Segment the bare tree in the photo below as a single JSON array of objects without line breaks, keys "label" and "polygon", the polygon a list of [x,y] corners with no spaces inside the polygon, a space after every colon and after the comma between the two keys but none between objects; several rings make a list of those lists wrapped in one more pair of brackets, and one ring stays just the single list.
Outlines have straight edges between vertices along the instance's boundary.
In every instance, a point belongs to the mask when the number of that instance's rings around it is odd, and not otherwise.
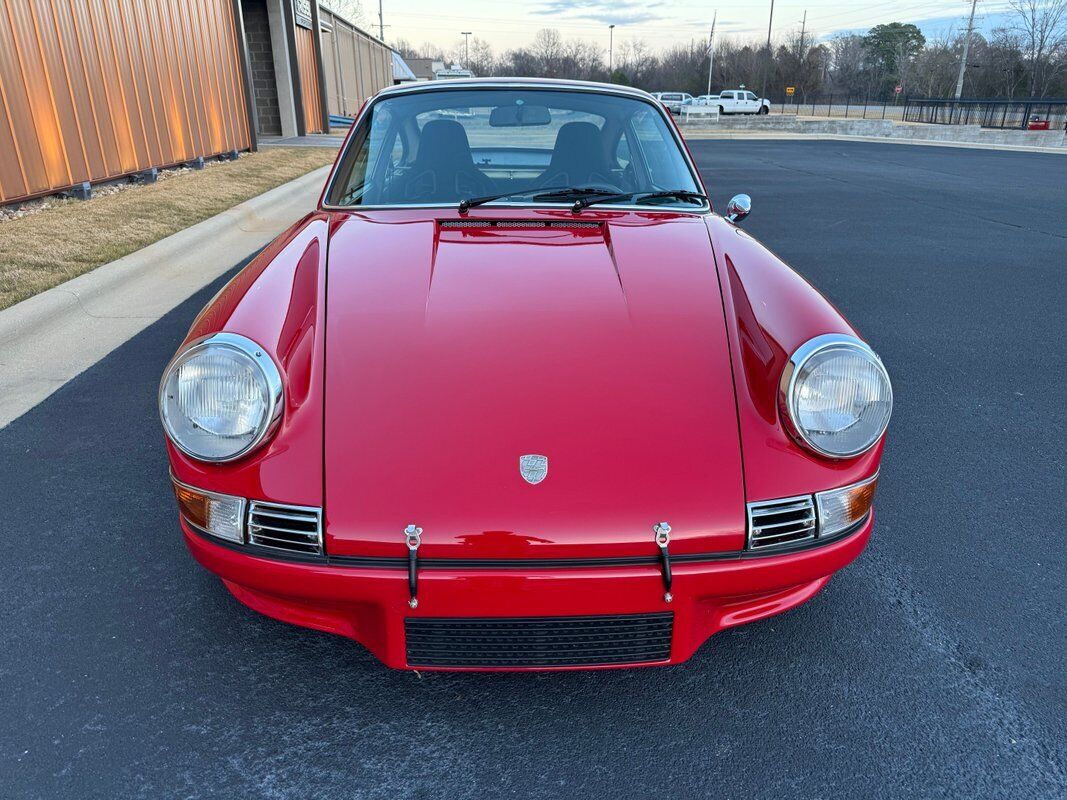
[{"label": "bare tree", "polygon": [[352,23],[358,26],[364,26],[365,22],[363,5],[362,0],[323,0],[322,4],[342,17]]},{"label": "bare tree", "polygon": [[496,62],[492,49],[488,42],[477,37],[472,37],[470,45],[470,63],[468,67],[478,76],[490,76],[495,74]]},{"label": "bare tree", "polygon": [[1052,79],[1067,66],[1064,62],[1067,45],[1067,0],[1010,0],[1009,4],[1015,13],[1015,25],[1022,38],[1022,44],[1029,71],[1029,95],[1033,97],[1045,94]]},{"label": "bare tree", "polygon": [[984,93],[990,96],[1003,96],[1011,99],[1026,83],[1028,70],[1023,57],[1021,37],[1016,30],[1009,28],[999,28],[993,31],[993,37],[989,45],[986,59],[988,66],[983,70],[987,77],[988,88]]},{"label": "bare tree", "polygon": [[410,42],[404,39],[397,39],[393,45],[396,50],[403,58],[422,59],[430,59],[442,61],[448,60],[443,50],[433,43],[424,42],[421,46],[416,46]]},{"label": "bare tree", "polygon": [[[898,83],[910,92],[929,97],[951,97],[962,51],[963,36],[951,34],[927,41],[916,26],[895,23],[874,27],[867,35],[843,34],[821,43],[817,32],[806,31],[802,41],[798,29],[779,38],[768,53],[764,40],[716,35],[712,90],[746,87],[758,91],[765,78],[771,97],[783,98],[785,86],[796,86],[796,99],[829,92],[884,98]],[[478,75],[553,77],[616,81],[652,91],[687,91],[695,95],[706,91],[708,63],[707,38],[691,39],[654,53],[641,39],[616,38],[613,75],[607,73],[606,53],[599,42],[564,37],[555,29],[538,30],[528,45],[509,50],[496,57],[488,42],[473,36],[470,43],[470,68]],[[979,97],[1013,97],[1024,91],[1043,97],[1067,93],[1067,0],[1010,0],[1015,9],[1013,25],[995,30],[989,39],[973,33],[971,67],[966,74],[966,94]],[[432,43],[417,47],[403,40],[394,43],[403,56],[463,63],[465,53],[461,39],[451,43],[447,51]]]},{"label": "bare tree", "polygon": [[833,81],[833,87],[850,93],[864,91],[870,84],[870,65],[868,61],[868,51],[864,44],[864,37],[852,34],[835,36],[830,43],[832,58],[831,74]]},{"label": "bare tree", "polygon": [[[911,89],[915,94],[924,97],[938,97],[947,96],[954,91],[962,50],[962,36],[940,37],[928,40],[925,47],[915,58],[910,70],[913,74]],[[972,33],[973,66],[982,62],[978,52],[979,34]],[[971,69],[965,76],[968,82],[973,85],[977,69]]]},{"label": "bare tree", "polygon": [[656,60],[646,43],[638,38],[622,42],[618,47],[618,54],[616,58],[616,70],[622,73],[629,84],[637,86],[646,86],[647,82]]}]

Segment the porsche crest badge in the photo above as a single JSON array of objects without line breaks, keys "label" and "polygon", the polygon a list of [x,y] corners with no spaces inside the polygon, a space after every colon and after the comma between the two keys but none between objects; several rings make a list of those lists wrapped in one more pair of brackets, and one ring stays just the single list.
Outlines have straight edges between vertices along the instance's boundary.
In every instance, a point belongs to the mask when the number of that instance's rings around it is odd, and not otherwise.
[{"label": "porsche crest badge", "polygon": [[546,478],[548,470],[548,460],[547,456],[534,454],[520,455],[519,462],[520,474],[527,483],[535,485],[541,482]]}]

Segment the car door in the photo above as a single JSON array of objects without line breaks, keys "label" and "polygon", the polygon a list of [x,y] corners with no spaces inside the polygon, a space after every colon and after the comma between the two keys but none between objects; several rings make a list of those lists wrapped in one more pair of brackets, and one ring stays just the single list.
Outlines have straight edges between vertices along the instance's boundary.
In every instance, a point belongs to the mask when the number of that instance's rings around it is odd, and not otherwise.
[{"label": "car door", "polygon": [[759,108],[759,101],[756,95],[751,92],[745,92],[745,111],[748,113],[757,113]]}]

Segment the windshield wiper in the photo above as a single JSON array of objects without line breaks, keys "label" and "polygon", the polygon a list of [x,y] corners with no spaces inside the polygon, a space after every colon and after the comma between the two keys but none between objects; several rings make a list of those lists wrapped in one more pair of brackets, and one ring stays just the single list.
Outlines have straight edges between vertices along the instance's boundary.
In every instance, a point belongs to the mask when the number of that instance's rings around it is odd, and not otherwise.
[{"label": "windshield wiper", "polygon": [[459,203],[458,210],[462,214],[472,207],[482,205],[497,200],[532,195],[533,200],[568,199],[575,196],[583,198],[593,196],[616,196],[616,192],[610,190],[593,187],[541,187],[523,190],[465,199]]},{"label": "windshield wiper", "polygon": [[628,200],[636,205],[651,200],[665,198],[671,198],[701,203],[708,201],[707,196],[699,193],[686,190],[667,190],[663,191],[628,193],[620,193],[582,198],[576,200],[572,207],[572,211],[576,213],[591,205],[599,203],[619,202]]}]

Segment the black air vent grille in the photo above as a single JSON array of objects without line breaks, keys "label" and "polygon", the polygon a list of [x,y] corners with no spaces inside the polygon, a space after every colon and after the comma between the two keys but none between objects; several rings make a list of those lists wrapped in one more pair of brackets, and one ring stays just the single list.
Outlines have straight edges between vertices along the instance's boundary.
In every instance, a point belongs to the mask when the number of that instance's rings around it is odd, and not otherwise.
[{"label": "black air vent grille", "polygon": [[786,546],[816,538],[816,519],[814,505],[811,495],[748,504],[748,549],[759,550]]},{"label": "black air vent grille", "polygon": [[673,625],[673,613],[658,613],[604,616],[505,618],[409,618],[405,620],[407,660],[410,667],[548,667],[595,666],[660,662],[669,660]]},{"label": "black air vent grille", "polygon": [[269,548],[313,555],[321,555],[323,551],[322,540],[321,509],[309,507],[293,506],[254,501],[250,504],[248,522],[248,543]]},{"label": "black air vent grille", "polygon": [[595,229],[600,227],[600,223],[591,221],[549,220],[442,220],[439,224],[442,229]]}]

